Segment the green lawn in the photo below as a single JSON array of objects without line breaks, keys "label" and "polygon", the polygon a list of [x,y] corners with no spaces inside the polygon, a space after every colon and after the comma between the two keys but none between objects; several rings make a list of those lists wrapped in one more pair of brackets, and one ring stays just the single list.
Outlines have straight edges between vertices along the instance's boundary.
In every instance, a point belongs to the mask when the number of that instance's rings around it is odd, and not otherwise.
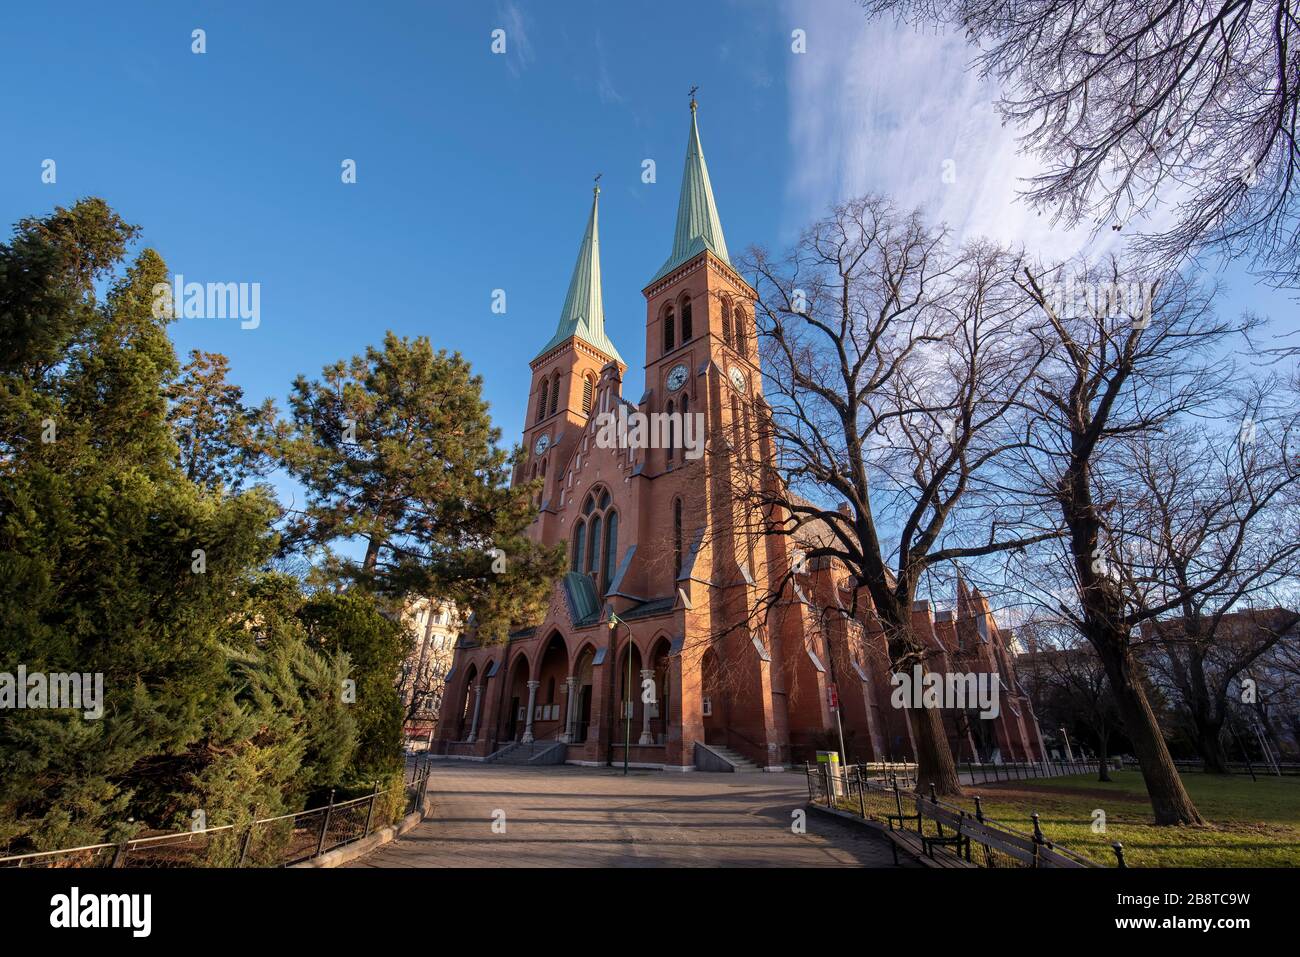
[{"label": "green lawn", "polygon": [[[1031,813],[1038,812],[1045,838],[1108,866],[1116,865],[1111,843],[1121,841],[1129,867],[1169,867],[1300,866],[1300,777],[1264,777],[1252,782],[1249,775],[1218,776],[1193,773],[1182,775],[1186,788],[1209,826],[1203,827],[1154,827],[1142,777],[1136,770],[1112,772],[1113,783],[1098,782],[1095,774],[996,784],[968,786],[962,805],[974,809],[973,795],[981,796],[985,816],[1025,832],[1032,832]],[[1105,811],[1105,833],[1092,832],[1093,809]]]}]

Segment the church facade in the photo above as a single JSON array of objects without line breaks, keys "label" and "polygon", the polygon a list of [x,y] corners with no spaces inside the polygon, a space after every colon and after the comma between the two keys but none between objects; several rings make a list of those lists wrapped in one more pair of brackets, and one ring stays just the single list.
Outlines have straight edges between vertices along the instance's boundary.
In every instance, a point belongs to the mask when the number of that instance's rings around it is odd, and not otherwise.
[{"label": "church facade", "polygon": [[[434,753],[490,761],[522,753],[541,761],[672,769],[783,769],[844,745],[848,761],[909,760],[914,754],[908,710],[893,706],[883,634],[869,614],[851,621],[826,610],[844,606],[851,584],[844,569],[815,561],[799,572],[800,587],[772,604],[772,588],[799,559],[785,538],[754,534],[737,513],[736,481],[744,481],[742,464],[774,453],[758,428],[762,386],[753,314],[754,291],[731,264],[701,144],[694,100],[671,254],[646,285],[645,391],[635,403],[622,393],[627,364],[604,330],[597,187],[558,327],[531,363],[532,388],[522,435],[527,455],[515,481],[539,481],[538,514],[530,533],[537,542],[565,545],[571,569],[555,587],[545,618],[498,643],[478,643],[467,635],[456,649]],[[1043,742],[1027,698],[1016,681],[1007,642],[982,596],[959,585],[956,608],[936,615],[927,602],[917,602],[912,623],[931,647],[928,668],[995,674],[1002,691],[999,717],[973,720],[971,712],[944,713],[957,760],[1032,760],[1043,756]],[[663,445],[600,441],[600,423],[636,413],[700,417],[709,454],[691,456],[675,431]]]}]

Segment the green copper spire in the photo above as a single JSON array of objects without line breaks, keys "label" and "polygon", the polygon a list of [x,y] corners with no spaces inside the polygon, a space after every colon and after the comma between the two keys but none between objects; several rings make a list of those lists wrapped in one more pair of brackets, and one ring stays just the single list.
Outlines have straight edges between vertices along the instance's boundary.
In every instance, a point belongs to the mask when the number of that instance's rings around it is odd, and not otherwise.
[{"label": "green copper spire", "polygon": [[596,185],[589,218],[557,329],[555,334],[538,355],[544,354],[571,337],[577,337],[619,362],[624,361],[605,333],[601,281],[598,228],[598,198],[600,190]]},{"label": "green copper spire", "polygon": [[651,281],[655,281],[706,249],[730,265],[728,253],[712,191],[708,172],[700,141],[696,117],[697,105],[693,96],[690,103],[691,119],[687,153],[682,181],[672,253]]}]

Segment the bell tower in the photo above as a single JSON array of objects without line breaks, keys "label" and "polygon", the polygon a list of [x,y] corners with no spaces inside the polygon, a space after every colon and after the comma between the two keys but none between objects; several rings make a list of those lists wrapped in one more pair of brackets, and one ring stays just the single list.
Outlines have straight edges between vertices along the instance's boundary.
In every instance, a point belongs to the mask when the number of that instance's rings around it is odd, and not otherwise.
[{"label": "bell tower", "polygon": [[515,481],[544,480],[539,502],[541,513],[533,532],[544,541],[548,516],[553,515],[557,486],[565,466],[574,453],[577,438],[594,412],[595,393],[603,368],[613,363],[620,378],[627,366],[605,332],[601,278],[598,219],[599,185],[594,187],[590,212],[556,332],[531,362],[532,382],[523,433],[526,457]]},{"label": "bell tower", "polygon": [[[647,301],[646,386],[651,411],[708,413],[707,435],[731,425],[733,410],[739,425],[761,390],[753,328],[753,291],[731,264],[700,140],[697,118],[698,104],[692,95],[687,148],[671,254],[643,291]],[[686,463],[682,451],[663,450],[649,460],[657,472],[680,468]],[[720,403],[709,401],[709,370],[714,370],[735,396],[723,389]],[[757,423],[751,423],[749,434],[753,435]]]},{"label": "bell tower", "polygon": [[[680,565],[648,589],[655,594],[673,593],[686,637],[674,663],[682,741],[708,741],[733,732],[762,753],[762,763],[775,766],[788,742],[787,696],[782,677],[782,633],[795,627],[795,617],[782,607],[769,627],[759,604],[767,589],[769,569],[783,559],[756,531],[752,491],[769,450],[760,434],[759,413],[763,402],[753,322],[755,293],[730,260],[700,139],[697,102],[692,94],[686,155],[671,253],[642,292],[647,300],[645,412],[683,413],[703,423],[705,450],[700,458],[690,459],[685,448],[649,451],[645,471],[654,475],[656,525],[673,530],[659,551],[680,560]],[[738,691],[724,693],[711,674],[726,674]],[[713,710],[714,698],[727,700],[725,714]]]}]

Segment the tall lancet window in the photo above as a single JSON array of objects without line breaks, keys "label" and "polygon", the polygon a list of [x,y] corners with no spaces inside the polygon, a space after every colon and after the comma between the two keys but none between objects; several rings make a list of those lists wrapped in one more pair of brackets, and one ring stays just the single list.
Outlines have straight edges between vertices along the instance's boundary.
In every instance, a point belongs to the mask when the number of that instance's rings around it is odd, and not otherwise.
[{"label": "tall lancet window", "polygon": [[607,591],[612,584],[616,570],[617,554],[618,522],[618,513],[612,510],[607,514],[606,525],[606,533],[604,555],[604,569],[600,587],[602,592]]},{"label": "tall lancet window", "polygon": [[681,498],[677,498],[674,502],[674,516],[673,535],[674,559],[673,580],[675,581],[681,573],[683,562],[683,537],[682,504]]},{"label": "tall lancet window", "polygon": [[543,379],[540,385],[538,406],[537,407],[536,421],[540,422],[546,417],[548,400],[548,390],[549,380]]},{"label": "tall lancet window", "polygon": [[729,347],[733,347],[732,318],[732,304],[729,298],[724,297],[722,303],[722,326],[724,342]]},{"label": "tall lancet window", "polygon": [[675,451],[677,443],[676,438],[676,429],[674,423],[673,417],[675,413],[675,409],[673,401],[669,400],[666,406],[666,412],[668,427],[668,444],[666,457],[668,462],[672,462],[675,456]]},{"label": "tall lancet window", "polygon": [[670,303],[665,309],[663,317],[663,349],[664,353],[668,353],[673,349],[675,340],[675,313],[672,305]]},{"label": "tall lancet window", "polygon": [[571,567],[573,571],[584,572],[585,568],[584,562],[585,556],[586,526],[584,521],[580,520],[576,524],[574,532],[572,563]]},{"label": "tall lancet window", "polygon": [[681,302],[681,342],[686,343],[691,339],[693,334],[692,327],[692,305],[690,297],[686,295]]},{"label": "tall lancet window", "polygon": [[590,576],[599,593],[604,594],[609,587],[616,569],[617,553],[618,515],[612,504],[610,493],[604,488],[591,491],[585,500],[581,512],[582,517],[574,531],[574,569]]},{"label": "tall lancet window", "polygon": [[558,372],[554,377],[552,383],[552,390],[550,400],[549,414],[553,415],[557,412],[560,389],[560,380]]}]

